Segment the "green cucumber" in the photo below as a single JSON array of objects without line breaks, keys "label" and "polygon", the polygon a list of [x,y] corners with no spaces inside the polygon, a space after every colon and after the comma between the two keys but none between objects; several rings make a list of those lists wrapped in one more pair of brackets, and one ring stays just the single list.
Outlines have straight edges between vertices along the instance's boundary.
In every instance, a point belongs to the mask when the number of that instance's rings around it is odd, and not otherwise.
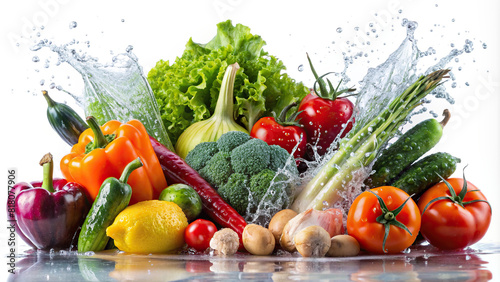
[{"label": "green cucumber", "polygon": [[120,179],[110,177],[103,181],[98,194],[86,218],[81,230],[78,240],[78,252],[83,253],[90,251],[96,252],[104,250],[108,244],[109,238],[106,234],[106,228],[111,225],[118,214],[127,207],[130,201],[132,193],[132,189],[127,183],[128,177],[132,171],[142,166],[142,162],[138,158],[128,164],[124,169]]},{"label": "green cucumber", "polygon": [[443,111],[444,119],[440,122],[435,119],[428,119],[421,122],[416,125],[399,137],[400,138],[382,152],[375,162],[372,168],[374,172],[367,180],[365,184],[372,188],[387,185],[391,182],[404,170],[427,152],[437,144],[442,136],[443,129],[450,117],[449,110]]},{"label": "green cucumber", "polygon": [[439,152],[427,156],[418,161],[413,164],[406,170],[394,181],[390,185],[401,189],[411,195],[416,199],[426,190],[432,186],[440,182],[441,180],[440,176],[446,179],[452,175],[456,169],[456,164],[460,162],[460,159],[444,152]]}]

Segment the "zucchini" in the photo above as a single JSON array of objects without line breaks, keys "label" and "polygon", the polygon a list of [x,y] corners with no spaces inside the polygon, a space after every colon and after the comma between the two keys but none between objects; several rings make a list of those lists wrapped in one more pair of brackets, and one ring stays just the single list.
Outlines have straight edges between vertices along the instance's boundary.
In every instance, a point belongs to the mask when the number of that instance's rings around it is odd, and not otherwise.
[{"label": "zucchini", "polygon": [[446,179],[452,175],[456,169],[456,164],[460,162],[460,159],[444,152],[441,152],[429,155],[416,162],[406,170],[394,181],[389,185],[402,189],[410,195],[412,195],[415,200],[426,190],[432,186],[440,182],[441,180],[440,176]]},{"label": "zucchini", "polygon": [[128,164],[124,169],[120,179],[110,177],[103,181],[97,196],[86,218],[78,239],[78,252],[83,253],[90,251],[101,251],[105,249],[110,238],[106,234],[106,228],[111,225],[118,214],[127,207],[130,201],[132,193],[132,188],[127,183],[128,177],[132,171],[142,166],[140,159],[138,158]]},{"label": "zucchini", "polygon": [[78,142],[80,134],[89,127],[83,120],[72,108],[65,104],[56,102],[49,96],[47,91],[42,91],[42,92],[48,104],[47,113],[47,118],[52,127],[65,142],[71,146],[72,146]]},{"label": "zucchini", "polygon": [[443,110],[444,119],[440,122],[435,119],[427,119],[417,124],[405,133],[396,141],[385,150],[380,155],[375,162],[372,168],[374,172],[365,183],[367,186],[372,188],[387,185],[391,182],[403,171],[437,144],[442,136],[443,128],[450,118],[450,114],[448,110]]}]

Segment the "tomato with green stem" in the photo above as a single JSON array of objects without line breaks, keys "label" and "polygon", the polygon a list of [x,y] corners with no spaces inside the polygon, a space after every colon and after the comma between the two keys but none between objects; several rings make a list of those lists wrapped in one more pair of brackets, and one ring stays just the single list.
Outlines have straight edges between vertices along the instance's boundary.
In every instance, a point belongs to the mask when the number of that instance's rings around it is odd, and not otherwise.
[{"label": "tomato with green stem", "polygon": [[443,181],[429,188],[419,199],[418,205],[422,213],[422,221],[421,234],[430,244],[440,249],[450,250],[451,249],[462,249],[479,241],[485,234],[488,229],[491,220],[492,210],[490,205],[486,198],[478,188],[466,180],[464,172],[463,178],[451,178],[447,180],[442,178]]},{"label": "tomato with green stem", "polygon": [[421,218],[419,209],[417,205],[406,192],[398,188],[390,186],[382,186],[361,193],[353,202],[349,210],[347,220],[347,233],[357,239],[362,249],[372,253],[398,253],[404,250],[413,244],[420,230]]},{"label": "tomato with green stem", "polygon": [[[346,89],[338,90],[342,81],[335,88],[328,79],[324,80],[323,78],[330,73],[320,76],[316,72],[308,55],[307,57],[312,71],[316,80],[310,93],[304,97],[300,104],[298,109],[299,113],[298,118],[303,126],[308,137],[308,143],[315,146],[317,155],[324,155],[337,137],[342,138],[351,130],[355,119],[352,116],[354,112],[354,104],[346,97],[339,97],[343,94],[355,91],[355,89]],[[308,149],[308,157],[314,160],[314,150]],[[319,84],[319,90],[315,87]]]}]

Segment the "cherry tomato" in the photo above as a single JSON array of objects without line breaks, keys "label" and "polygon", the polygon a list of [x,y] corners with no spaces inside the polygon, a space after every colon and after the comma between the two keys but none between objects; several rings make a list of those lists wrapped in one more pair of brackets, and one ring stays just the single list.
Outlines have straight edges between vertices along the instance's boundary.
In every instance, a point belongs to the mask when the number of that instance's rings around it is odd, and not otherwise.
[{"label": "cherry tomato", "polygon": [[193,248],[198,251],[203,251],[209,248],[210,241],[214,234],[217,230],[215,224],[210,221],[203,219],[197,219],[188,225],[184,233],[184,239],[188,246]]},{"label": "cherry tomato", "polygon": [[294,158],[299,158],[303,157],[306,151],[307,138],[306,133],[299,123],[295,121],[297,113],[292,114],[288,119],[286,117],[287,113],[292,107],[296,106],[296,102],[284,108],[283,112],[281,113],[279,117],[265,117],[258,120],[252,128],[249,136],[260,139],[271,145],[278,145],[286,150],[291,154],[296,145],[297,147],[296,151],[293,154]]},{"label": "cherry tomato", "polygon": [[369,252],[376,253],[397,253],[402,251],[409,247],[415,240],[419,232],[421,221],[420,212],[417,205],[406,192],[398,188],[390,186],[383,186],[366,191],[360,194],[354,201],[349,210],[347,220],[347,228],[348,234],[356,238],[360,244],[361,248]]},{"label": "cherry tomato", "polygon": [[437,184],[426,191],[420,198],[418,202],[418,206],[422,212],[422,221],[421,234],[430,244],[440,249],[461,249],[471,245],[479,241],[485,234],[490,224],[492,212],[491,208],[484,195],[471,183],[459,178],[452,178]]}]

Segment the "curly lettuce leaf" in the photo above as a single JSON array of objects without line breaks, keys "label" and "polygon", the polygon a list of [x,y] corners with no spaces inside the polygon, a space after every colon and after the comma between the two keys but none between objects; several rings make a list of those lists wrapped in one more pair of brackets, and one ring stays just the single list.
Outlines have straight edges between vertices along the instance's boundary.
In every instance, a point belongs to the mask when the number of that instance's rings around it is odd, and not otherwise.
[{"label": "curly lettuce leaf", "polygon": [[307,94],[308,90],[302,83],[298,83],[284,73],[285,67],[283,62],[265,52],[262,48],[265,44],[260,36],[252,35],[249,28],[239,24],[233,26],[230,20],[217,25],[217,34],[208,44],[199,44],[190,39],[186,45],[184,53],[171,64],[167,61],[160,60],[149,72],[148,79],[158,103],[162,120],[171,140],[175,143],[182,132],[191,124],[210,117],[214,112],[223,76],[227,66],[236,62],[241,66],[236,76],[234,91],[235,103],[235,120],[245,127],[250,131],[252,126],[260,117],[269,116],[274,112],[278,113],[290,103],[299,101]]}]

